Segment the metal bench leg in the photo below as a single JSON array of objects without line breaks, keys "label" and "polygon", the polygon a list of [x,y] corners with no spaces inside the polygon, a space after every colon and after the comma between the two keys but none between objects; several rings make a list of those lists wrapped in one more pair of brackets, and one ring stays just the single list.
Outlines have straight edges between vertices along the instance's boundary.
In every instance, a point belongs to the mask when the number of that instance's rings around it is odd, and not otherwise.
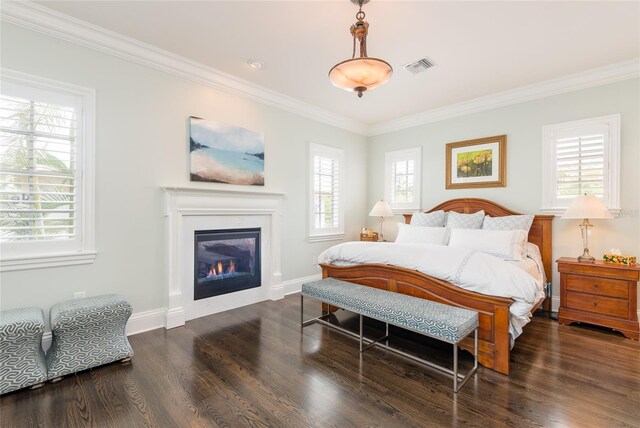
[{"label": "metal bench leg", "polygon": [[386,327],[385,329],[386,341],[385,343],[388,347],[389,343],[389,339],[388,341],[389,335],[389,322],[385,323]]},{"label": "metal bench leg", "polygon": [[363,317],[360,313],[359,316],[359,350],[361,354],[363,351]]},{"label": "metal bench leg", "polygon": [[458,390],[457,386],[458,380],[458,346],[455,342],[453,345],[453,388],[456,393]]},{"label": "metal bench leg", "polygon": [[301,293],[300,298],[300,328],[301,332],[302,332],[304,325],[304,317],[303,313],[304,313],[303,309],[304,303],[304,297]]}]

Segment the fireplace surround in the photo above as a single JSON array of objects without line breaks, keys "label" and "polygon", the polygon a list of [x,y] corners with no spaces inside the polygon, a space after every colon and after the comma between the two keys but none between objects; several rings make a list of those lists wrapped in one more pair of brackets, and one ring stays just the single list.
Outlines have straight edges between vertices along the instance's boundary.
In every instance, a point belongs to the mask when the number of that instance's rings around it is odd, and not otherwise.
[{"label": "fireplace surround", "polygon": [[[164,196],[164,210],[166,229],[166,243],[168,286],[168,300],[165,327],[172,328],[184,325],[185,321],[270,299],[275,300],[284,298],[284,290],[281,279],[281,238],[282,200],[285,194],[269,192],[218,190],[202,188],[163,188]],[[195,231],[254,229],[259,228],[261,232],[259,247],[261,272],[259,286],[234,292],[196,299],[194,286],[195,256]]]}]

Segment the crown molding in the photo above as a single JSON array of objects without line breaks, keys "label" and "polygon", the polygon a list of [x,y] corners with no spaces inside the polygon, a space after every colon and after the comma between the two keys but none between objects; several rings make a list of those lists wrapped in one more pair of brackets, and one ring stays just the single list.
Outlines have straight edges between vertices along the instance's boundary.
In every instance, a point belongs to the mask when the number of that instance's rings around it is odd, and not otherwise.
[{"label": "crown molding", "polygon": [[369,127],[368,136],[373,136],[418,126],[456,117],[492,109],[578,90],[612,83],[623,80],[640,77],[640,57],[633,60],[617,63],[517,88],[423,112],[380,123]]},{"label": "crown molding", "polygon": [[28,1],[3,1],[0,16],[2,21],[55,37],[180,77],[253,101],[270,106],[319,122],[366,136],[373,136],[501,107],[628,79],[640,77],[640,58],[589,70],[454,104],[383,122],[369,126],[346,117],[312,105],[170,52],[94,25]]},{"label": "crown molding", "polygon": [[211,87],[253,101],[359,134],[366,135],[368,127],[364,124],[326,110],[319,108],[216,69],[156,47],[119,34],[28,1],[2,1],[1,21],[22,27],[99,51]]}]

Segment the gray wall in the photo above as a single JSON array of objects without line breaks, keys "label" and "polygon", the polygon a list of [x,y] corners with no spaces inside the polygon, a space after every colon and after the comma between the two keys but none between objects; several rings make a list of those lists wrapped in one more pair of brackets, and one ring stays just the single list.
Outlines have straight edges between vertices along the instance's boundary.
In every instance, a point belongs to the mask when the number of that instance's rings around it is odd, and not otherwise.
[{"label": "gray wall", "polygon": [[[422,187],[421,204],[423,209],[428,209],[445,200],[462,197],[473,197],[490,199],[516,211],[527,213],[540,213],[542,200],[541,175],[542,150],[541,145],[542,127],[545,125],[617,113],[621,113],[621,216],[613,220],[594,220],[595,227],[591,236],[590,247],[595,257],[600,257],[605,250],[613,247],[622,249],[627,254],[640,255],[640,130],[640,82],[637,78],[459,117],[373,137],[369,141],[368,164],[368,207],[384,194],[384,155],[386,151],[422,146]],[[447,143],[497,135],[507,134],[507,188],[445,190],[445,147]],[[555,218],[553,224],[553,257],[576,256],[582,253],[578,221]],[[389,240],[396,235],[396,224],[390,221],[385,226]],[[554,263],[554,295],[559,291],[559,280]],[[376,226],[375,220],[369,219],[370,226]]]},{"label": "gray wall", "polygon": [[366,207],[366,138],[343,130],[260,104],[102,53],[2,22],[2,66],[18,71],[96,89],[96,245],[98,253],[95,264],[1,273],[0,302],[3,308],[38,306],[46,309],[60,300],[72,298],[72,292],[84,290],[88,296],[104,293],[122,293],[133,303],[134,313],[165,307],[168,287],[165,262],[163,202],[162,186],[187,186],[229,189],[230,186],[190,182],[188,172],[188,117],[192,115],[264,132],[266,149],[266,191],[284,192],[282,273],[284,281],[320,273],[311,261],[325,248],[337,242],[308,243],[308,142],[312,142],[344,148],[347,162],[346,197],[346,234],[349,241],[357,238]]}]

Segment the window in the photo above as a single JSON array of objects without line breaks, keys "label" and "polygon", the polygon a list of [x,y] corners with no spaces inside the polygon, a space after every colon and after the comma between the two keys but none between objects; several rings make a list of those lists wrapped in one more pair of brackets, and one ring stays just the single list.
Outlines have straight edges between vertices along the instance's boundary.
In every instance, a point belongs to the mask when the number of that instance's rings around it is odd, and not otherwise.
[{"label": "window", "polygon": [[586,193],[599,197],[614,215],[619,214],[619,182],[620,114],[552,125],[543,127],[543,211],[560,215],[576,196]]},{"label": "window", "polygon": [[416,148],[389,152],[385,153],[385,199],[394,211],[405,212],[408,210],[420,210],[421,156],[421,147]]},{"label": "window", "polygon": [[93,233],[93,153],[92,116],[94,101],[94,91],[3,69],[0,96],[0,243],[2,247],[0,266],[2,271],[86,263],[91,263],[95,257]]},{"label": "window", "polygon": [[344,235],[344,217],[343,188],[344,166],[344,151],[339,149],[310,143],[311,198],[310,211],[310,241],[317,241],[335,239],[342,239]]}]

